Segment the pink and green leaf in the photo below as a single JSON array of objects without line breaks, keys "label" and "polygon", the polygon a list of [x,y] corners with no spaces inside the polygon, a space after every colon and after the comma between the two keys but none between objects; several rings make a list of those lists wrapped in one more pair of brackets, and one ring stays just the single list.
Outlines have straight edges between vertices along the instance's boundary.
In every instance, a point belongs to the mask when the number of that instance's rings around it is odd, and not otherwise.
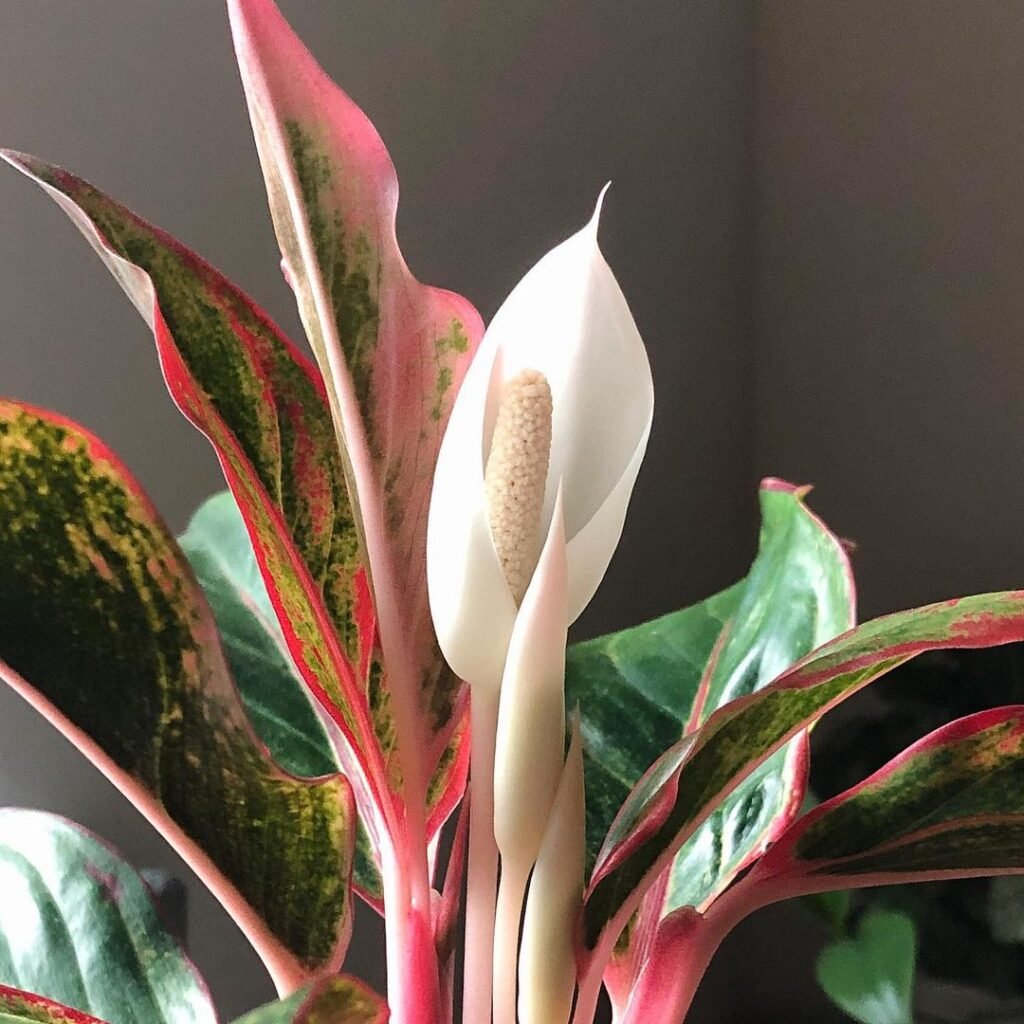
[{"label": "pink and green leaf", "polygon": [[62,207],[107,265],[154,332],[162,368],[172,395],[184,414],[211,440],[246,522],[263,574],[297,666],[360,756],[362,773],[374,773],[373,731],[366,710],[365,681],[358,677],[358,666],[367,663],[373,640],[360,605],[361,564],[354,525],[324,390],[318,374],[259,308],[204,261],[167,235],[74,175],[29,156],[6,152],[6,160],[33,179]]},{"label": "pink and green leaf", "polygon": [[0,984],[25,989],[117,1024],[145,1021],[155,1024],[217,1024],[216,1014],[205,985],[175,939],[166,932],[149,891],[140,876],[111,849],[78,826],[57,816],[33,811],[1,809],[0,820]]},{"label": "pink and green leaf", "polygon": [[778,749],[836,705],[899,664],[928,649],[982,647],[1024,639],[1024,592],[1008,592],[964,598],[890,615],[865,624],[828,643],[757,693],[733,701],[712,714],[700,729],[662,757],[635,788],[610,831],[589,886],[583,918],[584,950],[601,948],[606,955],[643,896],[685,842],[730,794]]},{"label": "pink and green leaf", "polygon": [[[767,479],[761,487],[762,529],[758,555],[746,580],[701,604],[613,635],[574,646],[567,656],[568,702],[580,705],[585,740],[589,853],[594,860],[618,809],[656,757],[694,728],[724,701],[762,688],[784,669],[853,623],[854,595],[848,561],[840,544],[803,502],[807,490]],[[659,919],[681,906],[705,907],[796,813],[804,796],[807,755],[806,738],[801,735],[757,768],[690,837],[653,887],[620,942],[605,979],[615,1003],[622,1006],[640,969]]]},{"label": "pink and green leaf", "polygon": [[327,402],[320,375],[252,301],[194,253],[81,179],[30,156],[4,152],[7,161],[37,182],[62,208],[100,256],[153,331],[163,372],[172,396],[185,415],[211,441],[242,514],[292,658],[307,685],[329,713],[345,742],[338,749],[367,826],[378,833],[391,810],[387,779],[368,706],[368,666],[375,643],[374,613],[365,598],[365,574]]},{"label": "pink and green leaf", "polygon": [[97,1018],[41,996],[4,985],[0,985],[0,1024],[105,1024]]},{"label": "pink and green leaf", "polygon": [[864,781],[819,806],[793,824],[743,883],[750,898],[776,893],[817,892],[910,881],[1024,872],[1024,706],[1011,706],[977,713],[944,726],[916,743]]},{"label": "pink and green leaf", "polygon": [[282,1001],[264,1005],[237,1019],[233,1024],[387,1024],[389,1012],[384,1000],[359,980],[343,975],[320,979]]},{"label": "pink and green leaf", "polygon": [[71,740],[120,788],[188,861],[240,924],[282,987],[290,988],[310,974],[340,962],[350,933],[350,877],[354,828],[351,788],[341,775],[306,781],[281,772],[253,734],[222,653],[213,617],[180,549],[128,471],[99,440],[65,419],[11,402],[0,402],[0,675]]},{"label": "pink and green leaf", "polygon": [[[440,655],[429,614],[425,578],[425,529],[433,470],[452,401],[483,331],[479,316],[463,298],[419,284],[399,252],[395,232],[398,189],[394,169],[382,141],[365,115],[325,74],[270,0],[230,0],[229,6],[240,68],[286,274],[296,294],[301,316],[325,379],[367,556],[387,675],[381,679],[381,696],[403,745],[402,770],[417,777],[405,783],[451,808],[457,798],[443,795],[462,786],[464,758],[444,753],[463,715],[462,683],[451,674]],[[427,783],[441,761],[442,779]]]}]

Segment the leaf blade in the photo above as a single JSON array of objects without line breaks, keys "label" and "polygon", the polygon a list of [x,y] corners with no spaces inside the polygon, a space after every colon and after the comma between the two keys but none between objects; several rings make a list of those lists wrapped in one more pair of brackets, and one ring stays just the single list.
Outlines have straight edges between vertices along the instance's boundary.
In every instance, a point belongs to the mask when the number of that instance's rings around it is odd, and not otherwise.
[{"label": "leaf blade", "polygon": [[116,1024],[145,1020],[160,1024],[216,1024],[216,1014],[207,992],[194,967],[164,928],[143,881],[116,853],[74,824],[42,812],[2,809],[0,813],[0,876],[5,896],[0,903],[0,935],[5,955],[0,958],[0,983],[31,991]]},{"label": "leaf blade", "polygon": [[127,795],[191,864],[238,921],[279,982],[286,986],[342,955],[350,932],[348,882],[352,853],[353,811],[350,787],[340,775],[307,783],[280,772],[253,736],[221,652],[212,616],[179,548],[136,483],[105,445],[70,421],[16,403],[0,401],[0,676],[67,736]]}]

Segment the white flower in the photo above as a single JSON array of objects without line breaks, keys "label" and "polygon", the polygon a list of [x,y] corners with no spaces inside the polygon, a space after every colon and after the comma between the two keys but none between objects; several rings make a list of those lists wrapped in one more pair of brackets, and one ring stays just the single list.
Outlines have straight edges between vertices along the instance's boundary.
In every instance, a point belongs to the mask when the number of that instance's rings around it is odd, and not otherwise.
[{"label": "white flower", "polygon": [[[430,604],[441,648],[453,670],[473,686],[499,687],[518,606],[551,523],[557,480],[563,489],[568,570],[568,625],[585,609],[603,576],[620,537],[628,503],[648,440],[653,411],[653,385],[645,349],[623,294],[597,245],[600,202],[587,226],[544,256],[518,284],[495,316],[457,396],[438,458],[428,523],[427,558]],[[547,449],[545,408],[550,419],[550,453]]]}]

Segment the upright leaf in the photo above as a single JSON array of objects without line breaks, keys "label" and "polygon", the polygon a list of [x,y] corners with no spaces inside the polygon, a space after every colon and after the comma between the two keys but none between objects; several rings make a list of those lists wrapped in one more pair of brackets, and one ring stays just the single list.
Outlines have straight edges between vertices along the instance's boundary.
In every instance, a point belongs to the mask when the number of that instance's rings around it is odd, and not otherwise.
[{"label": "upright leaf", "polygon": [[[567,691],[570,702],[580,704],[585,738],[589,851],[592,861],[627,794],[659,754],[700,723],[724,701],[757,691],[813,648],[853,625],[854,597],[848,561],[838,541],[803,503],[807,490],[770,479],[761,484],[762,527],[759,553],[746,580],[701,604],[626,631],[572,647],[567,660]],[[760,766],[689,838],[658,881],[620,945],[605,980],[615,1004],[622,1008],[645,958],[659,919],[681,906],[705,907],[795,814],[804,796],[807,740],[801,735]]]},{"label": "upright leaf", "polygon": [[317,373],[261,310],[210,266],[166,234],[77,177],[24,154],[2,152],[7,161],[37,182],[65,211],[106,264],[153,331],[164,375],[174,399],[190,421],[211,440],[242,513],[294,662],[347,741],[338,749],[367,823],[377,828],[390,812],[386,774],[368,708],[369,666],[374,634],[373,616],[360,607],[360,580],[363,575],[353,521],[323,385]]},{"label": "upright leaf", "polygon": [[311,972],[340,962],[350,929],[348,885],[354,829],[350,787],[340,775],[314,781],[296,779],[277,768],[252,733],[226,665],[211,614],[180,550],[137,484],[103,443],[67,420],[8,401],[0,404],[0,675],[73,741],[140,809],[186,859],[240,923],[281,986],[290,988]]},{"label": "upright leaf", "polygon": [[[229,0],[236,49],[284,265],[297,297],[301,317],[327,383],[332,409],[357,501],[359,519],[369,563],[387,675],[383,682],[400,741],[409,748],[403,755],[403,770],[418,777],[404,780],[415,790],[424,788],[458,722],[461,688],[440,657],[429,614],[425,580],[425,528],[433,469],[453,397],[483,330],[478,315],[463,298],[419,284],[407,267],[396,243],[397,179],[385,147],[368,119],[320,68],[270,0]],[[434,800],[453,785],[446,767],[431,789]]]},{"label": "upright leaf", "polygon": [[32,991],[115,1024],[216,1024],[216,1014],[207,991],[191,962],[164,928],[142,878],[116,854],[79,827],[55,815],[2,808],[0,818],[0,983]]},{"label": "upright leaf", "polygon": [[583,935],[586,950],[597,950],[596,964],[609,954],[615,939],[648,888],[688,838],[735,789],[787,741],[847,697],[902,662],[926,650],[947,647],[991,646],[1024,638],[1024,592],[1014,592],[970,597],[887,616],[862,625],[823,646],[760,692],[736,700],[716,711],[699,730],[664,755],[635,787],[611,829],[590,884],[585,905]]}]

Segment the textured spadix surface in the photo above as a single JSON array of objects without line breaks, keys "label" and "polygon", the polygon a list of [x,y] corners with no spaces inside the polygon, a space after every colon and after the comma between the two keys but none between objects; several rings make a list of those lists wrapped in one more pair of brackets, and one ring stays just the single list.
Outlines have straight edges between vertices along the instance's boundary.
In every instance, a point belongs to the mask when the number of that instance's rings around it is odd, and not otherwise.
[{"label": "textured spadix surface", "polygon": [[597,244],[598,210],[585,227],[542,258],[517,285],[496,314],[458,394],[438,459],[431,502],[428,535],[428,577],[432,613],[443,652],[455,671],[473,684],[498,686],[516,613],[516,602],[492,539],[484,476],[500,405],[506,385],[525,370],[539,371],[550,384],[552,408],[551,444],[540,536],[547,536],[559,481],[563,490],[568,567],[568,620],[573,622],[589,601],[602,578],[619,539],[633,486],[645,451],[653,412],[653,388],[646,352],[625,299]]}]

